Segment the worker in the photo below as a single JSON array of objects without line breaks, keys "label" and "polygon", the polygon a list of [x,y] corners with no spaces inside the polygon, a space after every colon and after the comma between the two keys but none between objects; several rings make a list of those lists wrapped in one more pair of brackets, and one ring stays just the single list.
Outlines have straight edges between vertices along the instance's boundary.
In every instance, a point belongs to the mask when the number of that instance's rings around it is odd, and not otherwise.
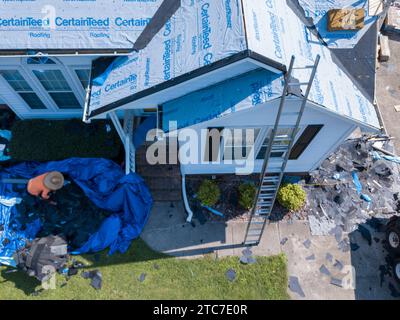
[{"label": "worker", "polygon": [[34,196],[40,197],[43,199],[48,200],[50,197],[50,193],[56,191],[60,189],[64,186],[64,177],[60,172],[54,171],[52,172],[46,173],[34,178],[29,180],[28,184],[27,189],[30,194]]}]

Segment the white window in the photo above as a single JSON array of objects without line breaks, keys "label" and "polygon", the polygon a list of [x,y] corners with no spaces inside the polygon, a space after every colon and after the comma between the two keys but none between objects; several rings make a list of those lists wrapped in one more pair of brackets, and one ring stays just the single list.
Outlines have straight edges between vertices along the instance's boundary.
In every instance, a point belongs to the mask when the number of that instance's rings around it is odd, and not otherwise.
[{"label": "white window", "polygon": [[81,105],[77,99],[75,95],[61,71],[56,69],[51,69],[47,70],[33,70],[34,74],[47,92],[51,97],[59,109],[80,109]]},{"label": "white window", "polygon": [[[294,128],[279,128],[277,134],[276,138],[280,141],[273,144],[277,146],[288,147],[290,143],[290,139],[293,133]],[[266,131],[265,139],[263,141],[260,149],[257,155],[257,160],[264,160],[267,151],[270,144],[270,140],[273,129],[274,128],[268,128]],[[278,152],[272,152],[271,154],[271,158],[281,158],[285,156],[286,152],[282,151]]]},{"label": "white window", "polygon": [[44,104],[21,74],[18,70],[2,70],[0,73],[3,77],[8,83],[20,96],[26,103],[30,109],[36,110],[40,110],[47,109]]},{"label": "white window", "polygon": [[205,148],[205,161],[210,162],[219,162],[221,159],[226,162],[238,160],[243,160],[248,159],[251,154],[251,150],[255,148],[257,139],[261,131],[261,128],[223,128],[220,127],[216,128],[208,128],[208,131]]}]

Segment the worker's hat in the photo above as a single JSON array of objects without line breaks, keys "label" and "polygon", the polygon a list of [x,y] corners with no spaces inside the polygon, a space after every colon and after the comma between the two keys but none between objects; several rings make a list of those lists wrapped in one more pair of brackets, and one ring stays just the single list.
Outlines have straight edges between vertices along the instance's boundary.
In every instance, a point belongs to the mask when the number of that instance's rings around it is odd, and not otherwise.
[{"label": "worker's hat", "polygon": [[56,191],[60,189],[64,186],[64,177],[60,172],[54,171],[53,172],[49,172],[45,177],[44,180],[44,184],[46,187],[47,188],[53,191]]}]

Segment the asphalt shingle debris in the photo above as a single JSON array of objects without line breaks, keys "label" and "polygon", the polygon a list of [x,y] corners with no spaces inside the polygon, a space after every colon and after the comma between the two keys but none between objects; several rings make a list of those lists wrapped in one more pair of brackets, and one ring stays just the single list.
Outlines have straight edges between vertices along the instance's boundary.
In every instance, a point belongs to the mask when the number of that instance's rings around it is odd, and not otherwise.
[{"label": "asphalt shingle debris", "polygon": [[331,273],[327,268],[325,265],[322,265],[319,270],[320,272],[321,273],[325,275],[330,276],[331,274]]},{"label": "asphalt shingle debris", "polygon": [[301,214],[308,217],[312,235],[334,235],[337,241],[341,243],[342,233],[350,233],[357,230],[358,226],[370,220],[369,225],[374,228],[381,229],[379,219],[383,219],[400,208],[400,201],[396,196],[400,191],[400,178],[398,165],[388,159],[384,159],[385,155],[374,150],[374,145],[379,141],[381,149],[392,150],[392,144],[386,136],[370,136],[364,135],[359,138],[348,140],[340,146],[336,152],[323,162],[319,169],[310,173],[310,178],[300,181],[300,185],[303,185],[307,193],[307,203]]},{"label": "asphalt shingle debris", "polygon": [[335,278],[331,278],[331,282],[330,282],[331,284],[339,287],[343,287],[343,283],[342,279]]},{"label": "asphalt shingle debris", "polygon": [[145,280],[147,275],[145,274],[147,273],[141,273],[141,276],[140,274],[138,281],[139,279],[139,282],[143,283]]},{"label": "asphalt shingle debris", "polygon": [[229,269],[228,271],[227,269],[226,275],[225,273],[227,279],[231,282],[235,281],[236,277],[236,271],[233,269]]},{"label": "asphalt shingle debris", "polygon": [[306,249],[310,249],[312,243],[311,242],[308,238],[307,240],[303,242],[303,244]]},{"label": "asphalt shingle debris", "polygon": [[342,240],[338,245],[338,248],[343,252],[345,253],[350,251],[351,247],[350,246],[349,240],[347,239]]},{"label": "asphalt shingle debris", "polygon": [[334,267],[340,271],[342,271],[344,267],[343,261],[342,263],[340,260],[336,260],[334,266]]},{"label": "asphalt shingle debris", "polygon": [[100,271],[98,270],[92,270],[94,271],[90,271],[82,272],[82,277],[85,279],[91,279],[91,286],[97,290],[100,290],[102,286],[102,275]]},{"label": "asphalt shingle debris", "polygon": [[306,257],[306,260],[309,261],[314,261],[316,259],[314,254],[313,254],[310,256]]},{"label": "asphalt shingle debris", "polygon": [[289,287],[290,291],[291,291],[297,294],[301,297],[304,298],[305,296],[305,294],[300,284],[298,277],[292,276],[290,276],[289,279]]}]

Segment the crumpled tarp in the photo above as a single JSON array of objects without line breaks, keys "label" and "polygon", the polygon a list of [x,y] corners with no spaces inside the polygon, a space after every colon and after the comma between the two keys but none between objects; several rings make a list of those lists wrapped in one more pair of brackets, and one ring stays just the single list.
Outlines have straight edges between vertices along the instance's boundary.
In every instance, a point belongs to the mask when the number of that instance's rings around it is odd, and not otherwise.
[{"label": "crumpled tarp", "polygon": [[8,155],[7,154],[7,143],[3,144],[1,140],[6,140],[4,141],[8,142],[10,141],[12,136],[11,131],[7,130],[0,130],[0,162],[9,160],[12,158]]},{"label": "crumpled tarp", "polygon": [[[153,201],[150,193],[142,178],[135,174],[125,175],[119,166],[113,162],[105,159],[73,158],[67,160],[45,163],[23,163],[0,172],[0,179],[14,177],[29,179],[50,171],[59,171],[69,176],[83,191],[88,198],[99,208],[113,213],[104,220],[99,230],[91,236],[85,245],[71,253],[78,254],[100,251],[110,247],[109,255],[115,252],[124,253],[128,248],[132,240],[139,236],[145,225],[150,213]],[[0,183],[0,223],[2,227],[0,231],[0,263],[8,265],[15,265],[12,256],[16,251],[25,246],[26,241],[33,239],[40,229],[40,221],[35,221],[24,230],[18,230],[18,225],[9,225],[12,215],[16,214],[16,203],[19,195],[10,184],[4,184]]]}]

